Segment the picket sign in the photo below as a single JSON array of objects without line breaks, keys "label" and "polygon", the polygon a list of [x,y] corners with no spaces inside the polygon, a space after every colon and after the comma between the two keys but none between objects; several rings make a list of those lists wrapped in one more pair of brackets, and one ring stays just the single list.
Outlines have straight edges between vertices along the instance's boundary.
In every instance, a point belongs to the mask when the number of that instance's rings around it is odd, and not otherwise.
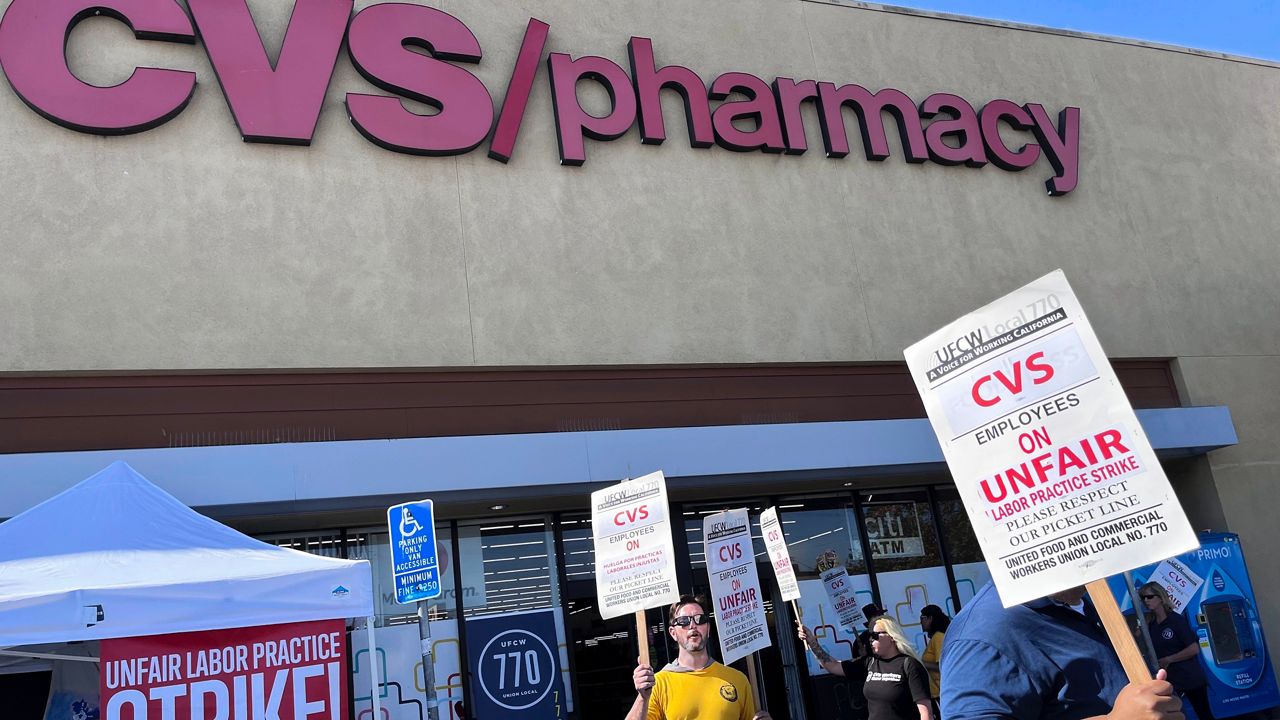
[{"label": "picket sign", "polygon": [[591,494],[593,535],[596,564],[596,582],[600,614],[605,620],[634,612],[641,665],[650,665],[646,609],[668,605],[679,600],[665,479],[661,470],[596,491]]},{"label": "picket sign", "polygon": [[797,577],[789,553],[781,523],[776,507],[770,507],[762,512],[760,516],[761,531],[779,587],[781,598],[790,602],[797,622],[801,622],[802,616],[797,601],[801,596]]},{"label": "picket sign", "polygon": [[744,508],[707,515],[703,522],[704,554],[715,612],[717,635],[720,644],[722,661],[726,666],[743,657],[747,658],[749,682],[754,696],[762,701],[754,668],[754,653],[771,645],[756,563],[748,510]]},{"label": "picket sign", "polygon": [[1059,269],[951,323],[903,352],[1003,603],[1007,607],[1085,584],[1131,679],[1149,679],[1149,674],[1104,578],[1197,548],[1197,539],[1074,292]]}]

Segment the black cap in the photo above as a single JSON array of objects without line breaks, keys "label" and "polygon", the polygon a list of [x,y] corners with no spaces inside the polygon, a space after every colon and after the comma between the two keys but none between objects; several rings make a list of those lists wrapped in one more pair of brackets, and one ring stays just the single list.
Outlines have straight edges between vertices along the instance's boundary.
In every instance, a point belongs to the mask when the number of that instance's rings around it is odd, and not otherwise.
[{"label": "black cap", "polygon": [[886,611],[874,603],[870,603],[862,606],[862,613],[868,618],[870,618],[886,614]]}]

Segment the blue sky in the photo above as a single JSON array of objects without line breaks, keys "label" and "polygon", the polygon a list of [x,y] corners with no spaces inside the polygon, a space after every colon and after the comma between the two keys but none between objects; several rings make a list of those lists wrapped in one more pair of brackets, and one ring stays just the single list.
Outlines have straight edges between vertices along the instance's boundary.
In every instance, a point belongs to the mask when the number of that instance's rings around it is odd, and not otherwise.
[{"label": "blue sky", "polygon": [[1170,44],[1280,62],[1280,2],[1275,0],[891,0],[878,0],[885,4],[1039,25]]}]

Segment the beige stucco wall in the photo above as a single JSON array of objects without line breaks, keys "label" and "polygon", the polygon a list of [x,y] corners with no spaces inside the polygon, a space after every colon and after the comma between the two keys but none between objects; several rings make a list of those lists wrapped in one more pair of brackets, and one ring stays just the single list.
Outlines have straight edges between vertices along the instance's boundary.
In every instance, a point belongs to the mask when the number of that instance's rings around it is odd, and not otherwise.
[{"label": "beige stucco wall", "polygon": [[[114,84],[138,64],[196,71],[200,80],[190,106],[175,120],[140,135],[106,138],[70,132],[36,115],[10,91],[0,91],[0,372],[210,370],[897,360],[902,348],[957,315],[1057,267],[1065,268],[1112,356],[1177,357],[1190,402],[1231,406],[1242,443],[1208,457],[1227,524],[1245,537],[1267,626],[1280,633],[1280,566],[1258,561],[1278,539],[1271,513],[1280,459],[1275,389],[1280,369],[1280,242],[1280,67],[986,24],[796,0],[657,0],[652,2],[524,0],[520,2],[438,3],[472,28],[486,53],[476,71],[500,104],[528,17],[550,22],[549,51],[606,56],[625,66],[628,36],[651,36],[659,64],[686,64],[708,80],[730,70],[901,89],[917,101],[937,91],[955,92],[978,106],[993,98],[1082,108],[1080,185],[1068,197],[1046,197],[1047,161],[1023,173],[903,163],[899,151],[883,164],[862,160],[855,133],[851,156],[839,161],[822,157],[817,119],[807,110],[808,153],[799,157],[688,148],[678,99],[666,100],[667,143],[641,146],[635,130],[613,143],[589,142],[585,167],[559,167],[545,67],[541,67],[515,156],[507,166],[487,159],[484,148],[457,158],[406,157],[369,144],[345,118],[344,93],[375,91],[341,54],[311,148],[243,144],[202,47],[136,41],[122,23],[88,20],[70,38],[71,67],[90,83]],[[289,20],[289,2],[251,4],[273,57]],[[584,84],[585,103],[602,109],[604,93]]]},{"label": "beige stucco wall", "polygon": [[1241,535],[1264,627],[1270,634],[1268,644],[1274,654],[1280,644],[1280,563],[1275,560],[1275,548],[1280,535],[1277,524],[1275,499],[1280,481],[1280,453],[1277,449],[1277,435],[1280,430],[1280,406],[1277,402],[1277,390],[1280,386],[1280,357],[1272,354],[1180,358],[1177,369],[1186,388],[1187,402],[1196,405],[1225,405],[1229,407],[1239,436],[1239,445],[1208,453],[1207,460],[1225,521],[1230,530]]},{"label": "beige stucco wall", "polygon": [[[477,71],[500,104],[527,18],[550,22],[549,51],[605,55],[624,65],[629,35],[652,36],[659,64],[686,64],[708,79],[729,70],[900,88],[918,101],[935,91],[954,91],[977,105],[995,97],[1082,109],[1081,185],[1066,198],[1045,197],[1042,182],[1053,173],[1045,161],[1023,173],[863,160],[858,147],[843,161],[822,158],[817,120],[806,110],[810,152],[801,157],[689,149],[678,98],[666,102],[669,140],[661,147],[639,145],[635,130],[615,142],[588,141],[588,162],[579,169],[559,166],[545,68],[541,68],[514,160],[503,166],[479,151],[457,158],[407,157],[375,147],[357,133],[345,116],[344,93],[375,91],[341,54],[311,148],[243,144],[201,46],[136,41],[122,24],[103,18],[85,22],[71,37],[72,68],[90,82],[119,83],[136,63],[193,70],[200,80],[191,104],[176,120],[140,135],[105,138],[71,132],[37,116],[8,91],[0,93],[0,176],[6,262],[0,266],[0,369],[9,371],[286,368],[868,360],[897,359],[902,348],[947,319],[1055,267],[1063,267],[1094,316],[1105,346],[1115,356],[1277,355],[1279,348],[1276,224],[1280,146],[1280,68],[1121,44],[812,2],[760,0],[745,2],[444,4],[475,32],[486,54]],[[273,56],[289,17],[288,3],[253,4]],[[600,108],[604,93],[584,82],[586,101]]]}]

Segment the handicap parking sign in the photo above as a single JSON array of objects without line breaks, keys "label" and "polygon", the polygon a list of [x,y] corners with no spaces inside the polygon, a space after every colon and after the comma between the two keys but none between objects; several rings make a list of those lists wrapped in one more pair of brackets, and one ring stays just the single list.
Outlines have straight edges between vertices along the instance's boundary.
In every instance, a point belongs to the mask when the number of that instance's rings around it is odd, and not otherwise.
[{"label": "handicap parking sign", "polygon": [[441,594],[441,587],[435,537],[433,504],[430,499],[396,505],[388,508],[388,518],[389,538],[396,603],[408,604],[437,597]]}]

